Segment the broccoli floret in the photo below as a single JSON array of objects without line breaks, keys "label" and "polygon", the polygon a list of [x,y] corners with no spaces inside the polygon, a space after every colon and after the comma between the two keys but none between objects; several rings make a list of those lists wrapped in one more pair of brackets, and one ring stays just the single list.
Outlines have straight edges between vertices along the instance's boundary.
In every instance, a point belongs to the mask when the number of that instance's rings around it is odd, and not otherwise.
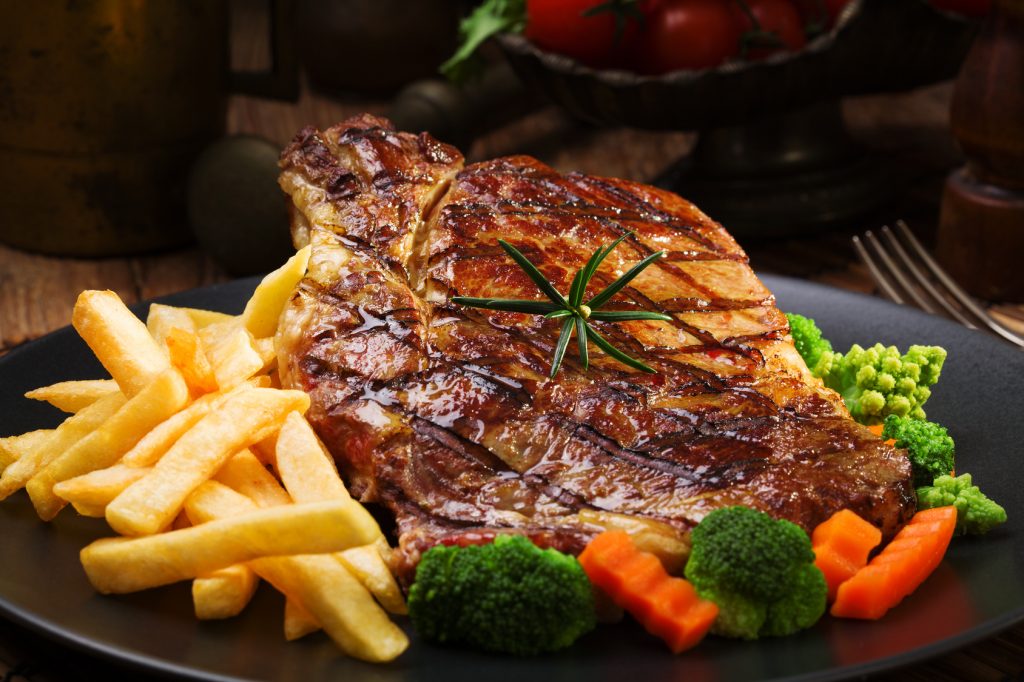
[{"label": "broccoli floret", "polygon": [[984,495],[977,486],[972,484],[972,477],[968,472],[956,477],[945,475],[937,477],[932,485],[917,488],[918,508],[923,509],[952,505],[957,508],[957,521],[955,533],[960,534],[983,534],[1007,520],[1007,513],[1001,506]]},{"label": "broccoli floret", "polygon": [[824,352],[832,352],[832,345],[827,339],[823,338],[822,333],[813,319],[794,313],[786,313],[795,347],[809,368],[815,367]]},{"label": "broccoli floret", "polygon": [[753,640],[760,636],[782,636],[810,626],[825,612],[826,588],[823,574],[813,565],[814,557],[809,537],[800,527],[788,521],[775,519],[749,508],[737,506],[712,511],[691,533],[692,548],[684,573],[702,597],[719,605],[719,615],[712,629],[716,634]]},{"label": "broccoli floret", "polygon": [[408,597],[408,609],[414,627],[427,640],[441,643],[462,644],[487,651],[525,655],[554,651],[567,647],[595,626],[594,598],[590,582],[576,558],[551,549],[541,550],[523,536],[500,535],[490,544],[475,546],[437,546],[426,552],[421,559]]},{"label": "broccoli floret", "polygon": [[907,449],[912,468],[914,486],[929,486],[936,477],[949,474],[955,467],[954,455],[955,451],[954,441],[948,434],[946,428],[936,423],[918,419],[890,415],[885,418],[882,434],[882,438],[895,440],[898,447]]},{"label": "broccoli floret", "polygon": [[822,379],[825,385],[837,391],[843,398],[854,419],[868,425],[880,423],[890,414],[921,419],[926,417],[923,406],[931,394],[930,387],[938,380],[946,355],[945,349],[937,346],[911,346],[903,357],[896,347],[877,344],[867,349],[855,344],[846,354],[826,351],[821,354],[815,366],[811,367],[812,373]]}]

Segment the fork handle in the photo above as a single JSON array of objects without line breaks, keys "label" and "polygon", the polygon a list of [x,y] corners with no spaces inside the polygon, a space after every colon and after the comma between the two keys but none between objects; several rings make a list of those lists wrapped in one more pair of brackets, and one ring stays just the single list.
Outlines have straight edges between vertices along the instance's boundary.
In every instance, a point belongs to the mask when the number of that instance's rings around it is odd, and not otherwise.
[{"label": "fork handle", "polygon": [[945,186],[940,219],[937,254],[944,267],[972,294],[990,300],[1024,301],[1024,0],[996,0],[965,60],[955,85],[951,114],[953,133],[968,159],[967,165],[950,176]]}]

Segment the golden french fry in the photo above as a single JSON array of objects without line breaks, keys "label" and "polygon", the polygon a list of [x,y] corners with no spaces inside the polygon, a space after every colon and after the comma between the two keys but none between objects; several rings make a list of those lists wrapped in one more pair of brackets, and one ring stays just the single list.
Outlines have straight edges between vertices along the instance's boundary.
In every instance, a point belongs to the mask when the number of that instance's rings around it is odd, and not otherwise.
[{"label": "golden french fry", "polygon": [[72,506],[79,515],[94,518],[103,518],[105,510],[105,506],[95,506],[84,503],[72,503]]},{"label": "golden french fry", "polygon": [[119,410],[94,431],[57,457],[28,481],[26,489],[40,518],[50,521],[65,505],[65,501],[54,494],[53,488],[55,484],[101,468],[112,466],[149,431],[186,405],[189,399],[188,387],[177,370],[169,369],[156,377],[152,382],[126,402]]},{"label": "golden french fry", "polygon": [[284,634],[287,641],[294,641],[320,629],[319,625],[313,616],[298,602],[292,598],[286,598],[284,614]]},{"label": "golden french fry", "polygon": [[223,619],[238,615],[250,601],[256,589],[258,580],[253,570],[244,564],[238,564],[214,571],[207,575],[198,577],[192,582],[192,595],[196,617],[201,620]]},{"label": "golden french fry", "polygon": [[[275,453],[278,473],[290,496],[297,502],[308,502],[335,499],[350,499],[349,494],[339,476],[333,460],[324,448],[305,418],[297,413],[290,413],[278,434]],[[347,550],[337,556],[346,567],[377,599],[385,609],[392,613],[403,614],[407,611],[402,593],[376,544],[388,545],[382,535],[374,545]]]},{"label": "golden french fry", "polygon": [[283,266],[265,276],[247,303],[241,317],[246,328],[257,338],[271,337],[275,335],[281,314],[295,287],[305,274],[311,250],[311,246],[306,246],[289,259]]},{"label": "golden french fry", "polygon": [[254,348],[252,335],[243,327],[240,319],[234,318],[226,322],[211,325],[199,331],[202,345],[212,367],[217,383],[221,389],[228,389],[241,383],[263,370],[265,362]]},{"label": "golden french fry", "polygon": [[183,509],[175,518],[170,525],[170,530],[178,530],[190,527],[193,525]]},{"label": "golden french fry", "polygon": [[[303,556],[270,556],[254,560],[249,563],[255,572],[288,597],[299,602],[347,654],[363,660],[378,662],[393,660],[407,648],[408,640],[403,631],[392,622],[366,589],[344,567],[333,555],[307,555]],[[256,508],[255,502],[215,482],[207,482],[190,496],[186,508],[191,518],[198,523],[234,518]],[[334,503],[360,506],[352,500]],[[276,507],[263,512],[273,511],[288,507]]]},{"label": "golden french fry", "polygon": [[334,552],[365,543],[374,537],[375,526],[358,523],[358,503],[337,501],[296,505],[285,505],[212,521],[188,528],[135,538],[108,538],[95,541],[82,550],[80,557],[90,582],[101,593],[126,593],[197,577],[228,566],[267,556]]},{"label": "golden french fry", "polygon": [[277,364],[277,355],[274,337],[267,337],[265,338],[257,338],[253,339],[252,344],[254,349],[264,362],[264,366],[262,371],[266,372],[271,370]]},{"label": "golden french fry", "polygon": [[160,374],[171,367],[168,359],[141,321],[129,310],[113,291],[89,291],[80,293],[73,310],[72,324],[127,397],[131,397],[147,386]]},{"label": "golden french fry", "polygon": [[149,469],[129,466],[119,463],[106,468],[99,469],[56,483],[53,487],[54,494],[72,504],[77,510],[80,506],[93,510],[99,510],[101,518],[106,507],[117,495],[131,484],[145,475]]},{"label": "golden french fry", "polygon": [[296,502],[350,498],[349,493],[340,478],[333,460],[323,447],[312,428],[301,414],[293,412],[286,417],[278,435],[275,447],[275,455],[277,471],[287,491]]},{"label": "golden french fry", "polygon": [[107,506],[106,519],[115,531],[125,535],[144,535],[157,532],[171,522],[190,493],[203,482],[210,478],[232,455],[264,438],[277,429],[287,413],[294,410],[304,411],[309,406],[309,398],[304,392],[254,388],[246,388],[233,395],[217,409],[204,417],[174,443],[146,476],[132,484]]},{"label": "golden french fry", "polygon": [[243,449],[230,458],[219,470],[214,479],[253,500],[261,508],[291,503],[292,499],[260,460],[248,449]]},{"label": "golden french fry", "polygon": [[4,499],[17,490],[21,488],[34,476],[57,457],[93,432],[118,411],[126,402],[125,396],[119,392],[101,399],[67,419],[47,437],[41,437],[28,448],[22,450],[16,461],[7,466],[0,477],[0,500]]},{"label": "golden french fry", "polygon": [[249,387],[258,387],[262,385],[255,382],[248,382],[229,391],[201,396],[189,405],[154,428],[141,439],[121,460],[123,464],[136,467],[150,467],[156,463],[176,441],[206,415],[215,410],[234,394]]},{"label": "golden french fry", "polygon": [[179,308],[186,311],[192,319],[197,329],[202,329],[205,327],[231,319],[236,316],[225,313],[203,309],[191,308]]},{"label": "golden french fry", "polygon": [[112,380],[85,380],[61,382],[35,389],[26,393],[24,397],[35,400],[44,401],[65,412],[75,413],[104,397],[120,390],[116,382]]},{"label": "golden french fry", "polygon": [[192,317],[186,309],[155,303],[150,305],[146,320],[147,329],[158,345],[166,346],[166,339],[170,330],[175,328],[194,333],[198,328]]},{"label": "golden french fry", "polygon": [[196,334],[177,327],[173,327],[166,332],[164,340],[172,366],[179,370],[194,395],[200,395],[216,391],[218,386],[213,370]]},{"label": "golden french fry", "polygon": [[388,566],[382,558],[378,544],[386,542],[383,537],[377,543],[345,550],[335,555],[341,562],[371,593],[385,610],[392,614],[403,615],[409,613],[402,592]]},{"label": "golden french fry", "polygon": [[0,474],[8,466],[21,457],[24,452],[33,450],[40,446],[43,442],[54,434],[55,430],[51,429],[42,429],[0,439]]}]

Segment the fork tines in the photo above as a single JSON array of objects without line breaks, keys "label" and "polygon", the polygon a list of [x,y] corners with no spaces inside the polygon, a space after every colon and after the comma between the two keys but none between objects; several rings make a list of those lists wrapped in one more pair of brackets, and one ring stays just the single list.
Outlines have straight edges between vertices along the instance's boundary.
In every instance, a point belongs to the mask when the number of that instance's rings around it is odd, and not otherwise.
[{"label": "fork tines", "polygon": [[862,238],[855,236],[851,239],[861,259],[866,265],[884,297],[898,304],[912,305],[928,312],[950,318],[969,328],[988,331],[1016,345],[1024,347],[1024,339],[997,322],[966,293],[938,264],[914,236],[903,221],[897,221],[895,231],[884,225],[879,231],[880,237],[868,230]]}]

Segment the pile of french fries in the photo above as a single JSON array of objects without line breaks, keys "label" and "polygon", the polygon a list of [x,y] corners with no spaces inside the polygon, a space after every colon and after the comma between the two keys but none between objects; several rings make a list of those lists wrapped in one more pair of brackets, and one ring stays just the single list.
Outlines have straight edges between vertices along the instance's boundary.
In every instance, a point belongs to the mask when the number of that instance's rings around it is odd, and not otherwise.
[{"label": "pile of french fries", "polygon": [[405,602],[384,558],[391,550],[372,516],[348,493],[331,458],[303,416],[310,403],[307,394],[277,386],[274,338],[282,309],[307,267],[308,246],[261,282],[239,317],[203,310],[152,304],[145,325],[111,291],[85,291],[77,298],[72,324],[111,376],[109,380],[63,382],[30,391],[26,397],[47,402],[72,415],[57,427],[0,439],[0,500],[25,487],[39,517],[51,521],[69,504],[80,514],[104,518],[120,536],[95,541],[80,552],[87,577],[100,593],[124,593],[191,579],[195,613],[199,619],[221,619],[242,612],[262,578],[285,595],[284,632],[290,641],[322,628],[346,654],[368,661],[389,661],[407,649],[407,636],[387,615],[405,613]]}]

